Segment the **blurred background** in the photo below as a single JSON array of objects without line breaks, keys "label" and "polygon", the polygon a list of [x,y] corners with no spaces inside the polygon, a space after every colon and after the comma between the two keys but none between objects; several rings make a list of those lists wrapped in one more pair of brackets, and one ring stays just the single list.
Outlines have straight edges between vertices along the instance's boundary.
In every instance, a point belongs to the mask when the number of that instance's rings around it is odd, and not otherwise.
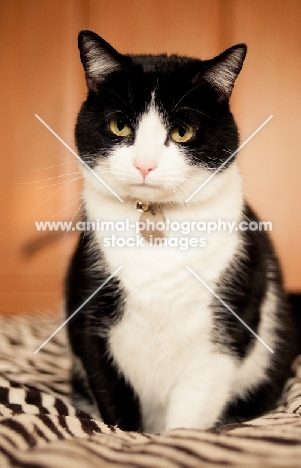
[{"label": "blurred background", "polygon": [[272,236],[281,260],[287,291],[301,292],[301,189],[301,134],[300,123],[301,99],[301,0],[295,0],[20,0],[0,0],[1,109],[0,116],[1,179],[0,280],[0,313],[36,312],[59,309],[63,299],[63,281],[67,264],[76,242],[76,234],[53,236],[49,239],[36,231],[34,222],[45,220],[69,220],[79,215],[81,182],[76,158],[35,118],[36,113],[75,150],[73,132],[76,115],[86,94],[85,82],[77,48],[77,34],[82,29],[91,29],[102,36],[122,53],[177,53],[208,59],[235,43],[244,42],[248,45],[248,52],[244,67],[237,81],[232,98],[232,108],[239,126],[242,142],[272,113],[274,119],[243,148],[239,157],[245,184],[246,197],[262,218],[273,222]]}]

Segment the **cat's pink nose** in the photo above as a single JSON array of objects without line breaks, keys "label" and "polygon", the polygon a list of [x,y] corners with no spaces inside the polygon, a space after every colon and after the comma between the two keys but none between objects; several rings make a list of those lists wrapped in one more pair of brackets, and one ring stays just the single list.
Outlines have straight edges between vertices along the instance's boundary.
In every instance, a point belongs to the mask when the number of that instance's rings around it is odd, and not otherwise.
[{"label": "cat's pink nose", "polygon": [[143,166],[141,163],[139,166],[135,164],[135,167],[139,170],[144,180],[150,172],[155,169],[156,166],[147,165]]}]

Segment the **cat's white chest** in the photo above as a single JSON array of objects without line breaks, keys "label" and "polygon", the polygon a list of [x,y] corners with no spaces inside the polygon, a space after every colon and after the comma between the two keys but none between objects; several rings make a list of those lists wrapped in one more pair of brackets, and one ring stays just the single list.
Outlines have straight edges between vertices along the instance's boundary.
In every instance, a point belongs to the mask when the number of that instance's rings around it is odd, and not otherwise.
[{"label": "cat's white chest", "polygon": [[[125,306],[122,318],[110,331],[109,343],[111,353],[118,367],[139,396],[145,430],[151,432],[163,431],[173,426],[169,416],[173,397],[183,385],[183,397],[176,396],[184,403],[186,398],[186,389],[198,388],[198,398],[204,398],[203,404],[208,398],[207,377],[212,386],[217,384],[217,377],[210,376],[212,362],[218,373],[220,368],[227,369],[229,358],[217,356],[212,341],[213,322],[211,309],[212,295],[187,269],[186,265],[190,266],[209,281],[211,285],[218,277],[225,264],[225,245],[222,250],[207,258],[201,248],[184,252],[174,249],[153,250],[149,248],[133,253],[131,258],[125,250],[119,251],[119,258],[123,265],[119,277],[125,292]],[[228,246],[228,262],[232,256],[235,246]],[[107,251],[107,259],[111,255]],[[175,426],[179,426],[176,419]]]},{"label": "cat's white chest", "polygon": [[[146,288],[133,285],[132,291],[128,291],[123,318],[110,332],[110,349],[117,365],[132,385],[140,399],[145,429],[150,431],[165,430],[164,422],[169,401],[173,390],[180,382],[184,380],[189,368],[201,367],[205,360],[209,360],[213,349],[210,340],[212,324],[211,310],[209,306],[211,299],[207,291],[192,286],[193,281],[187,269],[179,272],[169,271],[170,278],[165,277],[153,276],[148,272],[149,283]],[[186,292],[191,286],[191,294]]]}]

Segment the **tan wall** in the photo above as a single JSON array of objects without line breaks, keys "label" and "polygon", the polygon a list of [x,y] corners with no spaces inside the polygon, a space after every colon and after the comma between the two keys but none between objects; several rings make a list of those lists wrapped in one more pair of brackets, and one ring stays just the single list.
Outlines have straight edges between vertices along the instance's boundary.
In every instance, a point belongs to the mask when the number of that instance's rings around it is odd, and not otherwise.
[{"label": "tan wall", "polygon": [[242,151],[240,157],[247,197],[263,218],[272,220],[274,224],[273,237],[280,255],[288,289],[297,291],[301,289],[301,221],[300,212],[301,142],[300,125],[301,91],[300,81],[301,69],[301,2],[297,0],[178,0],[43,0],[0,0],[1,158],[0,180],[1,184],[0,279],[0,311],[9,312],[56,309],[62,298],[62,283],[67,262],[74,246],[75,236],[71,235],[39,250],[37,254],[30,256],[23,254],[24,246],[37,236],[33,221],[45,219],[63,220],[72,219],[79,207],[80,180],[70,181],[78,176],[78,167],[74,158],[33,115],[37,113],[73,148],[73,130],[76,113],[85,95],[85,85],[77,48],[77,34],[80,29],[89,28],[97,32],[122,52],[173,52],[208,58],[237,42],[247,42],[249,49],[247,59],[233,96],[233,107],[244,141],[271,113],[275,117]]}]

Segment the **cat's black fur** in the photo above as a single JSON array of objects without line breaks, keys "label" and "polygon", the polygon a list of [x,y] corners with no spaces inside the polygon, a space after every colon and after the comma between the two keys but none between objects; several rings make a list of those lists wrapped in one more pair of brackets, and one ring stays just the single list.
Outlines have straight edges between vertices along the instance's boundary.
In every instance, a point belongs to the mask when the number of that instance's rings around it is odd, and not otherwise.
[{"label": "cat's black fur", "polygon": [[[176,123],[186,122],[194,128],[194,137],[185,144],[185,153],[190,165],[203,165],[210,171],[216,170],[239,145],[237,128],[229,108],[229,99],[233,85],[219,88],[209,74],[235,50],[239,50],[240,57],[231,66],[235,78],[240,71],[246,50],[245,46],[240,45],[226,51],[217,58],[207,61],[175,56],[125,56],[118,53],[107,43],[91,32],[82,32],[79,37],[79,46],[89,89],[87,98],[80,111],[76,127],[76,142],[81,157],[91,168],[95,168],[98,162],[97,154],[109,159],[112,149],[121,142],[108,128],[108,116],[125,116],[134,130],[151,99],[151,92],[156,90],[156,103],[160,110],[167,128],[172,128]],[[239,250],[229,266],[221,273],[216,292],[257,334],[260,322],[260,310],[269,284],[274,284],[277,297],[277,312],[278,322],[275,326],[275,332],[279,337],[267,372],[269,379],[251,388],[244,397],[234,397],[229,400],[214,425],[245,420],[260,415],[274,406],[290,372],[290,364],[296,353],[296,327],[288,309],[283,291],[279,266],[272,247],[266,233],[247,231],[242,234],[243,256]],[[123,284],[115,277],[100,290],[70,321],[68,325],[71,348],[74,354],[73,383],[75,401],[81,403],[83,408],[95,412],[96,407],[106,424],[117,425],[122,429],[136,431],[144,429],[139,397],[134,391],[131,383],[122,373],[110,351],[108,336],[109,330],[122,319],[125,307],[126,295]],[[70,265],[67,281],[67,311],[68,317],[105,281],[112,272],[96,240],[94,233],[84,233],[81,238]],[[217,349],[241,362],[249,355],[256,339],[232,314],[226,313],[222,305],[216,298],[212,297],[212,307],[215,333],[211,336]],[[93,56],[93,61],[106,59],[108,66],[101,75],[89,66]],[[256,215],[245,205],[244,214],[247,219],[257,221]],[[135,142],[135,131],[121,144],[130,147]],[[234,161],[230,160],[221,170],[225,169]]]},{"label": "cat's black fur", "polygon": [[[111,326],[122,315],[123,307],[121,299],[121,284],[115,279],[106,284],[99,294],[95,295],[83,309],[72,318],[68,325],[71,348],[76,356],[81,360],[87,375],[73,369],[73,385],[75,402],[81,401],[92,407],[96,404],[100,413],[107,424],[117,425],[126,430],[142,430],[142,424],[138,399],[131,387],[120,374],[109,355],[106,337],[102,336],[105,328]],[[102,259],[96,254],[91,260],[91,244],[93,240],[90,235],[83,234],[81,238],[77,249],[70,265],[67,286],[67,309],[70,313],[78,308],[108,277],[105,269],[94,271],[92,275],[88,273],[96,262]]]},{"label": "cat's black fur", "polygon": [[[219,424],[249,420],[261,415],[275,406],[283,388],[283,384],[292,374],[290,364],[300,350],[298,343],[298,324],[283,289],[280,286],[282,282],[280,267],[273,248],[266,232],[256,232],[248,230],[244,234],[247,255],[239,262],[229,266],[222,276],[218,290],[220,295],[231,308],[257,333],[260,320],[259,310],[261,302],[267,288],[267,283],[272,282],[277,292],[277,297],[279,312],[278,321],[275,331],[281,337],[271,359],[270,367],[266,370],[269,378],[266,382],[261,384],[250,390],[247,398],[238,398],[228,403],[220,419]],[[213,304],[217,334],[223,329],[222,336],[216,338],[216,342],[221,341],[226,347],[225,352],[230,350],[242,360],[246,357],[252,345],[256,339],[236,317],[231,314],[225,314],[221,303],[216,299]],[[253,221],[259,221],[252,208],[246,205],[245,212],[247,218]],[[231,289],[227,283],[228,277],[231,276]]]}]

